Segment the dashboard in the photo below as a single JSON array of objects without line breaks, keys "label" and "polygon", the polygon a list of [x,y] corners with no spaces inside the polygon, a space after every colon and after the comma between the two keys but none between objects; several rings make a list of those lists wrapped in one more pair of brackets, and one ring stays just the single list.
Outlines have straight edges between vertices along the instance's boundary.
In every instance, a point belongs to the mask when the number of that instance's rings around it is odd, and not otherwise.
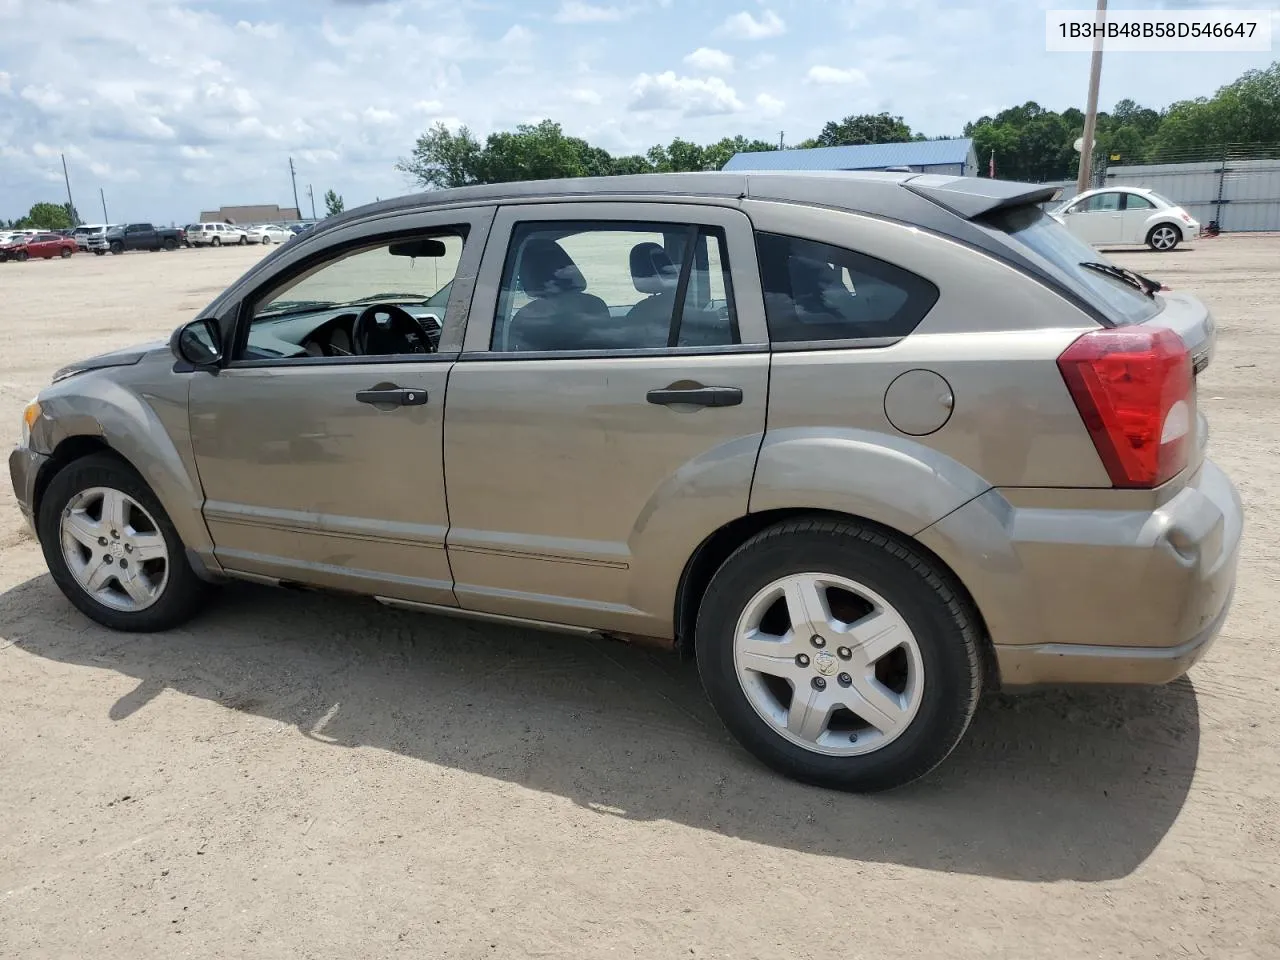
[{"label": "dashboard", "polygon": [[[306,357],[352,356],[358,353],[354,340],[354,327],[360,312],[383,304],[358,305],[295,312],[255,320],[250,330],[244,356],[248,360]],[[418,349],[407,348],[401,352],[435,353],[441,333],[441,321],[437,310],[424,306],[421,302],[410,304],[387,301],[386,306],[397,307],[416,319],[427,333],[427,342]],[[417,338],[411,333],[410,340]]]}]

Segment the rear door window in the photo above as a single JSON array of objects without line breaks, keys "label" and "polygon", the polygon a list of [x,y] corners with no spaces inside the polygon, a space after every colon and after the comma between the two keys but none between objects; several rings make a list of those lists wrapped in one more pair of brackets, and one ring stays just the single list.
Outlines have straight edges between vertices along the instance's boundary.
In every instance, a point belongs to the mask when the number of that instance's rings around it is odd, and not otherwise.
[{"label": "rear door window", "polygon": [[926,279],[894,264],[840,247],[794,237],[762,232],[756,236],[767,322],[772,343],[822,343],[904,337],[917,326],[939,298],[938,288]]}]

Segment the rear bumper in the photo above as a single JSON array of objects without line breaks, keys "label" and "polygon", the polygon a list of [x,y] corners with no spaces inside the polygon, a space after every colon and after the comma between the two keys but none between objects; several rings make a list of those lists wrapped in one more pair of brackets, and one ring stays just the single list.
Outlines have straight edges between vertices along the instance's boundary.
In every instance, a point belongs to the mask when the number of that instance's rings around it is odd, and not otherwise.
[{"label": "rear bumper", "polygon": [[1000,490],[991,490],[920,534],[919,539],[949,563],[973,595],[991,636],[1003,686],[1053,683],[1166,683],[1181,675],[1207,651],[1227,617],[1235,583],[1243,521],[1241,501],[1228,476],[1207,459],[1190,483],[1157,508],[1144,510],[1015,506]]}]

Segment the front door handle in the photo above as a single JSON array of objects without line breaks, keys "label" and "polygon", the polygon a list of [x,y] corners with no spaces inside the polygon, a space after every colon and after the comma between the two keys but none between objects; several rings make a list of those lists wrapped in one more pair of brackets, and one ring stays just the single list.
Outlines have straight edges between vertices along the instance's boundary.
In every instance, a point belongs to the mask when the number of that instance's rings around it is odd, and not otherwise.
[{"label": "front door handle", "polygon": [[726,407],[742,404],[743,392],[739,387],[715,386],[701,386],[677,387],[673,385],[666,388],[650,390],[645,397],[649,403],[661,405],[676,405],[683,404],[714,407]]},{"label": "front door handle", "polygon": [[424,389],[412,387],[405,388],[392,385],[379,385],[373,388],[356,392],[357,401],[381,407],[421,405],[427,403],[428,398],[427,393]]}]

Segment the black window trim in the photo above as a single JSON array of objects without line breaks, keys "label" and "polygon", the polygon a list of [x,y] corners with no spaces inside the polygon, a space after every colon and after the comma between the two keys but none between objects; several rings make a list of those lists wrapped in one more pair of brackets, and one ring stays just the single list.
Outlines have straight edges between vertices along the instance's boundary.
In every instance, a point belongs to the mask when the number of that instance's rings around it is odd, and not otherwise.
[{"label": "black window trim", "polygon": [[[465,249],[472,225],[464,221],[427,228],[406,228],[370,237],[358,237],[318,249],[294,263],[284,272],[271,274],[252,287],[229,313],[233,315],[235,328],[227,361],[221,365],[223,369],[248,369],[287,366],[367,365],[390,363],[429,363],[457,359],[459,350],[426,354],[359,355],[331,357],[310,356],[237,359],[246,349],[253,318],[252,309],[266,290],[279,286],[323,262],[340,260],[344,255],[362,248],[370,250],[399,240],[442,234],[460,236]],[[442,326],[447,317],[441,316]]]},{"label": "black window trim", "polygon": [[[905,333],[871,337],[856,337],[798,341],[774,341],[770,330],[769,348],[771,352],[780,353],[881,349],[892,346],[906,339],[913,333],[935,308],[942,295],[942,290],[936,283],[908,268],[884,259],[828,240],[818,240],[770,230],[755,229],[754,234],[762,295],[765,304],[768,296],[764,272],[764,259],[760,252],[759,239],[764,236],[821,245],[845,252],[854,256],[884,264],[896,270],[903,272],[933,288],[935,295],[928,308]],[[768,312],[765,306],[766,329],[768,329]]]},{"label": "black window trim", "polygon": [[[505,239],[506,245],[491,325],[488,350],[462,351],[457,358],[461,363],[485,360],[510,361],[569,359],[573,360],[676,356],[705,356],[746,353],[768,353],[771,347],[767,340],[718,345],[664,346],[637,348],[537,351],[505,351],[492,349],[504,303],[503,288],[509,283],[508,268],[514,266],[510,261],[512,239],[522,225],[591,224],[626,226],[668,226],[674,234],[681,228],[692,236],[693,242],[687,244],[673,312],[673,326],[678,340],[679,326],[683,319],[684,297],[687,292],[687,268],[698,238],[704,236],[717,241],[721,272],[726,279],[726,299],[735,333],[741,337],[741,327],[736,316],[737,302],[725,226],[677,219],[666,220],[608,217],[566,217],[562,219],[533,219],[512,221]],[[756,231],[752,228],[752,244]]]}]

